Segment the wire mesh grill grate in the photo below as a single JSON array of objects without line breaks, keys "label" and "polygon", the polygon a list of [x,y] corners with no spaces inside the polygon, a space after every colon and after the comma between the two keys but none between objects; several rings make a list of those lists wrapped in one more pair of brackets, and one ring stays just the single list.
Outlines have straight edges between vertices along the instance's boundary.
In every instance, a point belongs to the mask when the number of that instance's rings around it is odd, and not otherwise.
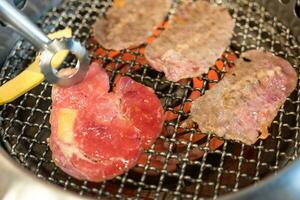
[{"label": "wire mesh grill grate", "polygon": [[[255,1],[232,0],[224,3],[229,9],[236,22],[234,37],[226,55],[221,59],[226,67],[220,67],[216,64],[201,81],[201,86],[197,86],[195,80],[189,79],[176,83],[167,81],[162,74],[151,69],[146,63],[142,53],[142,48],[126,50],[117,53],[112,51],[103,51],[90,55],[95,59],[100,59],[111,76],[111,86],[115,77],[121,74],[126,75],[154,89],[161,100],[165,110],[170,116],[164,126],[164,132],[157,141],[145,154],[144,162],[140,163],[132,170],[110,181],[99,183],[93,183],[85,181],[79,181],[65,174],[54,165],[47,142],[50,131],[49,118],[51,106],[51,85],[45,82],[13,102],[2,106],[0,111],[1,119],[1,140],[3,148],[22,165],[34,173],[37,177],[41,178],[84,196],[126,198],[155,198],[166,199],[175,197],[187,199],[214,198],[230,192],[235,192],[258,181],[282,168],[289,162],[298,157],[300,136],[300,87],[289,97],[270,127],[271,136],[267,140],[259,141],[254,146],[248,146],[230,141],[223,141],[211,135],[199,137],[199,132],[195,127],[183,128],[182,123],[188,116],[187,108],[192,99],[193,92],[202,93],[218,81],[210,78],[210,73],[217,73],[219,79],[223,77],[227,67],[231,66],[231,58],[233,53],[237,55],[248,49],[263,48],[287,59],[296,68],[299,63],[300,49],[290,31]],[[103,16],[107,8],[111,5],[111,1],[80,1],[70,0],[49,12],[40,24],[45,32],[51,32],[68,26],[72,27],[75,37],[85,44],[90,50],[95,51],[100,47],[88,38],[92,35],[91,26],[98,16]],[[5,65],[1,68],[0,80],[2,84],[13,77],[32,61],[35,55],[34,49],[26,42],[20,41],[12,52]],[[159,165],[154,165],[153,160],[158,161]]]}]

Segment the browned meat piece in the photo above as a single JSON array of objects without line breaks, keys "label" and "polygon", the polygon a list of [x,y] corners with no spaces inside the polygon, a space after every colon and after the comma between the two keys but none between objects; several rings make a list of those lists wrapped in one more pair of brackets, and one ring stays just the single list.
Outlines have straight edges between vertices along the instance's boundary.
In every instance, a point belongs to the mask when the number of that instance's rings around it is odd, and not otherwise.
[{"label": "browned meat piece", "polygon": [[110,8],[106,14],[106,17],[98,20],[93,27],[95,36],[98,42],[105,48],[109,49],[120,50],[125,48],[137,46],[142,44],[146,42],[147,37],[151,35],[155,27],[165,20],[164,19],[167,15],[168,11],[171,6],[172,1],[170,0],[115,0],[112,8]]},{"label": "browned meat piece", "polygon": [[184,78],[202,76],[202,74],[207,72],[209,67],[219,58],[229,44],[232,36],[234,26],[234,22],[227,10],[219,6],[211,4],[202,0],[200,0],[190,6],[191,3],[185,3],[179,7],[176,14],[170,23],[169,28],[160,35],[158,39],[148,46],[146,47],[145,56],[153,68],[159,71],[163,71],[165,74],[167,79],[173,81],[177,81]]},{"label": "browned meat piece", "polygon": [[268,135],[268,128],[273,120],[276,116],[279,109],[286,99],[295,88],[297,83],[297,74],[291,65],[285,60],[270,53],[255,50],[251,50],[242,54],[240,59],[235,62],[235,66],[232,71],[227,74],[224,79],[212,89],[206,92],[204,96],[199,98],[192,103],[191,112],[191,116],[193,121],[197,122],[201,131],[214,133],[219,136],[228,139],[239,140],[249,145],[255,143],[260,138],[266,138]]}]

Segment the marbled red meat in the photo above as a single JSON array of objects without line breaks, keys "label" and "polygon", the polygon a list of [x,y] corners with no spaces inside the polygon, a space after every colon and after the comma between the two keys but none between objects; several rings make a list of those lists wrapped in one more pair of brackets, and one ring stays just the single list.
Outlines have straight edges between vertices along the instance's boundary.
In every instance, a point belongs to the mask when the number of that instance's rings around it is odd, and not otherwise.
[{"label": "marbled red meat", "polygon": [[[109,80],[105,71],[97,63],[93,63],[90,68],[85,80],[78,84],[68,88],[62,88],[54,86],[52,92],[52,108],[50,121],[51,125],[50,148],[51,148],[54,162],[64,171],[70,175],[79,179],[93,181],[103,181],[114,177],[133,167],[136,163],[140,155],[143,148],[146,148],[153,143],[161,131],[163,122],[163,109],[153,90],[134,81],[128,77],[123,77],[118,80],[112,93],[108,93],[109,87]],[[70,70],[63,72],[69,74]]]},{"label": "marbled red meat", "polygon": [[192,120],[196,122],[202,132],[210,132],[214,133],[218,136],[226,138],[240,141],[249,145],[254,143],[260,138],[266,138],[268,135],[268,128],[276,116],[279,109],[286,99],[296,87],[297,81],[297,73],[289,63],[282,58],[275,56],[270,53],[256,50],[251,50],[242,54],[240,58],[236,61],[232,71],[229,72],[222,81],[204,95],[192,103],[191,112]]},{"label": "marbled red meat", "polygon": [[171,6],[172,0],[115,0],[112,7],[106,13],[105,17],[98,19],[93,27],[93,31],[96,39],[104,48],[109,49],[120,50],[126,48],[138,46],[146,42],[147,37],[151,36],[152,32],[154,31],[155,27],[159,26],[161,22],[163,22],[165,17],[166,17]]},{"label": "marbled red meat", "polygon": [[163,119],[163,110],[161,106],[160,101],[154,95],[152,89],[148,88],[143,85],[135,83],[132,79],[127,77],[125,78],[121,78],[118,82],[116,87],[116,91],[124,96],[121,106],[122,112],[126,114],[132,121],[134,125],[137,129],[142,131],[141,138],[142,145],[145,149],[149,147],[154,141],[156,139],[162,128],[163,122],[162,117]]},{"label": "marbled red meat", "polygon": [[209,69],[221,55],[229,45],[233,33],[234,21],[226,9],[216,5],[211,4],[203,0],[199,0],[193,3],[186,1],[179,6],[174,17],[170,21],[167,30],[163,31],[155,41],[146,47],[145,52],[145,57],[153,68],[159,71],[163,71],[167,79],[173,81],[177,81],[184,78],[196,77],[200,77],[203,73],[207,73]]}]

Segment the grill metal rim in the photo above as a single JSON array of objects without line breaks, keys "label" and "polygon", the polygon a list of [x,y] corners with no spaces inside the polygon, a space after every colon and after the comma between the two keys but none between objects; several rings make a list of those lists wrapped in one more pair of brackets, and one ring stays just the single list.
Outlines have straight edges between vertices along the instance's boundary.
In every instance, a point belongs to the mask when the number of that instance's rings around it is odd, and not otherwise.
[{"label": "grill metal rim", "polygon": [[[280,168],[278,160],[281,156],[290,161],[295,160],[298,155],[298,151],[291,155],[282,154],[275,150],[279,149],[282,143],[293,143],[293,139],[289,138],[285,139],[278,135],[274,135],[272,140],[278,140],[277,147],[266,149],[264,147],[265,141],[260,141],[253,149],[258,151],[257,156],[276,152],[276,162],[274,166],[268,162],[261,162],[260,158],[254,159],[245,159],[245,151],[247,151],[247,146],[238,144],[241,149],[237,155],[225,151],[232,145],[232,141],[226,141],[221,149],[214,151],[213,155],[221,155],[221,163],[215,167],[206,161],[210,159],[210,150],[208,147],[209,142],[205,142],[204,155],[201,161],[186,161],[186,155],[182,157],[181,173],[166,174],[166,170],[157,170],[163,174],[159,178],[159,182],[158,186],[154,184],[145,184],[148,175],[142,176],[140,182],[130,178],[130,172],[116,178],[120,185],[116,193],[107,191],[107,183],[100,184],[96,187],[90,186],[88,182],[83,182],[79,183],[70,177],[56,181],[57,169],[55,166],[47,179],[40,171],[44,163],[48,162],[49,150],[47,147],[41,157],[37,158],[38,163],[36,169],[32,169],[38,177],[46,179],[51,182],[56,182],[61,185],[66,189],[75,190],[81,195],[88,193],[98,196],[103,196],[123,198],[127,196],[123,192],[127,185],[137,185],[135,197],[138,198],[143,197],[146,189],[155,191],[154,197],[160,197],[160,195],[169,195],[164,193],[170,193],[176,197],[191,198],[197,198],[198,196],[206,186],[216,188],[210,197],[216,198],[224,191],[238,191],[240,188],[239,181],[249,177],[249,173],[242,173],[241,170],[246,163],[255,164],[256,171],[252,178],[253,182],[257,182],[261,179],[259,171],[261,167],[266,167],[272,171],[276,171]],[[47,146],[45,141],[39,144],[37,137],[43,133],[43,129],[49,130],[49,126],[42,123],[31,123],[30,120],[33,116],[40,112],[44,115],[46,120],[50,113],[50,107],[47,109],[33,109],[29,106],[23,106],[28,102],[30,98],[35,98],[39,101],[50,101],[50,97],[42,96],[51,85],[43,83],[41,88],[26,94],[23,99],[17,100],[17,105],[13,104],[5,105],[1,111],[1,117],[4,111],[11,109],[15,109],[14,118],[18,118],[19,113],[28,111],[30,113],[25,115],[25,123],[19,120],[14,120],[11,116],[7,117],[3,117],[2,123],[15,123],[19,126],[23,126],[20,134],[8,136],[8,131],[14,127],[12,125],[5,128],[1,143],[6,143],[6,149],[11,155],[28,168],[31,168],[26,159],[36,159],[31,153],[33,146],[36,144]],[[217,173],[217,179],[221,179],[223,174],[227,172],[223,169],[226,164],[226,157],[229,157],[238,162],[238,170],[227,170],[229,174],[235,175],[236,183],[233,187],[228,187],[228,185],[212,181],[202,182],[196,179],[191,180],[196,183],[193,193],[185,193],[181,191],[185,186],[185,181],[189,180],[190,176],[184,176],[185,169],[188,164],[196,165],[200,166],[201,174],[200,178],[203,179],[203,173],[208,168]],[[168,104],[173,100],[174,96],[171,91],[177,87],[182,87],[184,91],[192,90],[189,82],[184,85],[167,81],[161,81],[161,74],[158,74],[156,78],[147,77],[148,65],[143,65],[144,67],[142,75],[129,73],[124,73],[142,82],[147,79],[153,82],[153,87],[157,90],[158,85],[168,83],[170,86],[169,92],[157,94],[165,99],[165,108],[169,108]],[[297,100],[288,99],[288,102],[296,106],[296,112],[293,111],[286,113],[284,109],[280,109],[279,119],[275,120],[273,124],[278,126],[279,131],[286,127],[291,131],[295,132],[295,138],[299,139],[299,122],[295,126],[291,126],[287,123],[282,123],[282,117],[287,115],[295,116],[299,121],[300,101],[299,85],[298,88]],[[52,31],[59,26],[72,25],[72,19],[68,19],[68,15],[63,15],[58,17],[58,24],[51,29],[46,26],[54,22],[50,20],[52,12],[46,18],[42,25],[46,31]],[[235,34],[235,37],[245,36],[249,36],[248,33],[255,30],[251,28],[251,14],[255,13],[251,8],[258,8],[258,3],[251,1],[246,12],[250,17],[246,17],[244,26],[246,34]],[[97,57],[106,62],[113,62],[119,65],[137,63],[137,59],[140,55],[138,51],[128,50],[122,53],[130,52],[135,56],[134,60],[127,63],[120,59],[121,56],[116,59],[111,59],[107,56],[101,57]],[[11,146],[8,139],[25,142],[29,143],[29,149],[26,153],[18,152],[17,147],[18,142]],[[164,186],[165,177],[174,177],[180,177],[175,189],[170,190]],[[4,66],[1,71],[1,75],[8,78],[2,79],[2,83],[13,75],[4,72],[10,68],[19,64],[15,61]],[[286,58],[293,55],[286,54],[282,51],[276,51],[274,48],[278,41],[276,42],[278,36],[272,36],[271,45],[271,50]],[[27,127],[38,129],[32,139],[27,136],[23,136]],[[90,32],[81,34],[79,27],[74,35],[83,41],[89,37]],[[170,139],[161,135],[160,139],[175,145],[179,142],[175,139],[176,133]],[[237,15],[240,10],[244,14],[243,6],[236,8],[233,14],[236,20],[245,20]],[[176,123],[167,124],[178,129],[178,123],[185,114],[180,110]],[[242,39],[246,44],[242,44],[241,48],[235,51],[234,53],[248,49],[247,42],[248,37]],[[95,5],[88,13],[94,13],[104,1],[96,1]],[[169,151],[162,154],[163,157],[172,158],[177,155],[172,152],[170,146]],[[85,10],[89,7],[89,2],[80,3],[79,10]],[[262,35],[262,32],[267,32],[267,30],[260,21],[258,34]],[[184,144],[189,149],[193,147],[199,147],[199,145],[192,144],[191,139]],[[278,26],[284,26],[278,22],[277,18],[273,18],[272,23],[275,27]],[[258,47],[265,41],[260,37],[254,47]],[[233,1],[228,3],[245,6],[242,1]],[[288,29],[282,36],[287,38],[292,37]],[[294,149],[299,150],[299,143],[297,139],[294,143]],[[122,74],[122,70],[113,70],[112,74]],[[181,105],[188,100],[185,94],[184,98],[178,98],[182,101]],[[292,48],[299,49],[295,42],[294,48],[287,43],[287,48]],[[19,47],[23,49],[27,42],[21,42]],[[87,14],[84,19],[88,16],[93,20],[97,17]],[[33,48],[28,46],[27,48],[32,51],[32,59],[34,56]],[[69,1],[70,5],[76,5],[76,1]],[[151,152],[147,155],[153,156],[156,152]],[[18,46],[13,55],[17,55]],[[214,136],[208,135],[208,141]],[[104,7],[109,5],[112,2],[108,2]],[[58,8],[53,10],[56,12],[61,8]],[[265,13],[264,8],[260,9]],[[260,17],[264,14],[259,13]],[[83,25],[82,28],[88,28]],[[206,90],[200,90],[201,93]],[[172,112],[175,109],[170,108]],[[88,47],[92,48],[88,43]],[[51,166],[54,163],[50,162]]]}]

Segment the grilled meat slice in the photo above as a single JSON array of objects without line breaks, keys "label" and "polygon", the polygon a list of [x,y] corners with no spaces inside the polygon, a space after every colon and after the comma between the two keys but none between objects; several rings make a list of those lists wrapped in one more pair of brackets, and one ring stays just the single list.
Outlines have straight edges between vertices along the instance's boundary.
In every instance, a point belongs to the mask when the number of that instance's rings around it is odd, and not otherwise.
[{"label": "grilled meat slice", "polygon": [[[93,181],[97,182],[110,179],[126,171],[134,166],[139,158],[143,148],[146,148],[153,143],[161,131],[163,122],[163,109],[153,90],[134,81],[128,77],[122,77],[116,82],[116,86],[112,92],[108,94],[109,86],[109,80],[107,74],[97,63],[93,63],[90,68],[86,78],[81,83],[67,88],[53,87],[52,96],[53,101],[50,121],[51,125],[50,147],[52,151],[53,160],[62,170],[78,179]],[[69,75],[70,70],[64,72]]]},{"label": "grilled meat slice", "polygon": [[251,50],[242,54],[240,58],[235,63],[235,67],[225,77],[222,81],[204,95],[192,103],[191,112],[192,120],[196,122],[202,132],[213,132],[218,136],[230,139],[237,140],[249,145],[255,143],[260,138],[266,138],[268,135],[268,128],[273,120],[276,116],[279,109],[286,99],[295,88],[297,83],[297,74],[291,65],[285,60],[270,53],[255,50]]},{"label": "grilled meat slice", "polygon": [[226,9],[216,5],[214,5],[202,0],[200,0],[194,3],[183,3],[178,9],[175,16],[172,18],[167,30],[161,33],[159,37],[151,44],[146,47],[145,52],[145,57],[153,68],[159,71],[163,71],[165,74],[167,79],[173,81],[177,81],[184,78],[202,76],[202,74],[208,72],[209,67],[212,66],[225,50],[230,43],[234,26],[234,21]]},{"label": "grilled meat slice", "polygon": [[113,6],[108,11],[105,18],[98,19],[93,27],[94,33],[96,39],[104,48],[109,49],[120,50],[125,48],[134,47],[142,44],[146,42],[147,37],[151,35],[155,27],[159,25],[164,19],[167,15],[168,11],[171,6],[172,0],[115,0]]}]

